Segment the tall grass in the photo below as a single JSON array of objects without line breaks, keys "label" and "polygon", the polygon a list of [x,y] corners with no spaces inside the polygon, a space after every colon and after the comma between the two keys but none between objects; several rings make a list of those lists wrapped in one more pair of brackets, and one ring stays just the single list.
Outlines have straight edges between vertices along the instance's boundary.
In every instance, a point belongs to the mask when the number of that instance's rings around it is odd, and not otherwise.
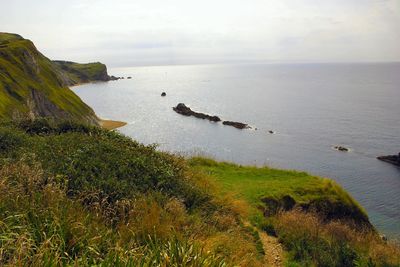
[{"label": "tall grass", "polygon": [[223,199],[218,197],[207,178],[190,169],[182,158],[156,151],[154,147],[142,145],[116,133],[68,122],[59,124],[49,121],[34,121],[0,125],[0,216],[0,266],[63,266],[67,265],[82,266],[240,266],[262,266],[262,260],[257,259],[257,248],[253,236],[240,225],[238,213]]},{"label": "tall grass", "polygon": [[260,229],[278,238],[288,253],[288,266],[400,266],[400,250],[397,245],[383,241],[370,223],[367,215],[363,208],[346,192],[337,184],[330,180],[312,176],[303,172],[279,170],[266,167],[242,166],[200,157],[194,157],[189,160],[189,164],[195,169],[208,176],[217,184],[220,193],[239,202],[246,202],[235,206],[237,206],[239,211],[244,207],[247,213],[237,212],[243,217],[249,220]]},{"label": "tall grass", "polygon": [[275,230],[280,240],[285,246],[290,253],[291,259],[304,265],[319,266],[399,266],[400,262],[400,248],[395,244],[384,241],[374,232],[369,229],[363,229],[351,227],[346,223],[339,221],[323,222],[318,215],[297,210],[281,213],[275,220]]},{"label": "tall grass", "polygon": [[[144,213],[149,211],[147,220],[143,215],[134,214],[142,219],[141,224],[146,230],[133,228],[129,223],[114,229],[104,224],[102,218],[85,210],[79,203],[68,198],[64,189],[51,178],[46,176],[36,162],[30,165],[22,162],[13,164],[3,165],[0,170],[0,264],[12,266],[19,265],[49,266],[74,264],[85,265],[99,264],[106,266],[226,266],[224,260],[217,255],[207,252],[195,243],[169,235],[159,238],[160,230],[156,222],[160,216],[160,209],[153,203],[149,203],[150,207],[144,208],[141,200],[138,208]],[[183,216],[183,208],[174,199],[166,205],[172,210],[171,215]],[[135,220],[137,216],[129,216],[130,220]],[[129,212],[136,213],[132,208]],[[139,225],[136,221],[135,227]]]}]

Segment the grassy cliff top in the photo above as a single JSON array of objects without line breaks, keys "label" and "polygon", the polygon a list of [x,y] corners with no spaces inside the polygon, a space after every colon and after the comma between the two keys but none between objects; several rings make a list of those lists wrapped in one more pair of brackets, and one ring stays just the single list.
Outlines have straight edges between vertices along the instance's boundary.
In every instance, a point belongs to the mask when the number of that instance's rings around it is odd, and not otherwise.
[{"label": "grassy cliff top", "polygon": [[57,65],[63,70],[70,80],[69,85],[73,85],[93,81],[108,81],[109,77],[107,73],[107,69],[105,65],[99,62],[89,63],[85,63],[85,64],[67,61],[62,61],[58,60],[53,62]]},{"label": "grassy cliff top", "polygon": [[305,172],[275,169],[267,167],[263,167],[243,166],[225,162],[217,162],[211,159],[197,157],[190,159],[189,164],[194,168],[213,178],[220,186],[222,192],[244,200],[253,208],[253,216],[258,216],[262,212],[272,213],[279,209],[300,207],[307,210],[314,209],[319,212],[322,216],[327,216],[327,219],[349,219],[369,225],[368,216],[362,207],[345,191],[336,183],[332,180],[313,176]]},{"label": "grassy cliff top", "polygon": [[8,42],[12,41],[21,40],[23,39],[23,37],[17,34],[9,33],[0,32],[0,44],[5,43],[3,42]]}]

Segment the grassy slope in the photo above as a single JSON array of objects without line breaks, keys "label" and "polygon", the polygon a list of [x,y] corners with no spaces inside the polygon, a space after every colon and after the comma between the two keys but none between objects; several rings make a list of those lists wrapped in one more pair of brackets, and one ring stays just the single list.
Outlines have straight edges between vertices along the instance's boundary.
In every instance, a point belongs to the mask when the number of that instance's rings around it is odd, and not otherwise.
[{"label": "grassy slope", "polygon": [[154,147],[142,145],[114,132],[67,122],[58,124],[47,121],[26,122],[0,125],[0,265],[37,265],[76,264],[80,266],[99,264],[106,266],[170,266],[224,266],[224,262],[229,265],[262,266],[262,256],[257,249],[254,234],[240,225],[238,216],[227,202],[222,202],[209,186],[208,181],[190,170],[183,159],[165,153],[157,152]]},{"label": "grassy slope", "polygon": [[[17,124],[0,123],[0,265],[75,265],[84,266],[98,264],[105,266],[191,266],[263,266],[263,251],[258,235],[250,228],[243,226],[242,219],[246,219],[246,205],[240,206],[235,198],[244,199],[252,206],[251,216],[261,218],[258,206],[264,204],[259,199],[268,195],[278,199],[283,195],[291,195],[299,203],[305,203],[321,197],[357,206],[352,199],[335,184],[302,173],[264,168],[243,167],[196,157],[189,161],[170,154],[156,151],[154,147],[142,145],[115,132],[68,122],[56,123],[45,120],[33,121],[22,121]],[[276,229],[280,239],[293,256],[290,256],[292,267],[299,263],[303,266],[353,266],[370,262],[370,266],[397,266],[399,250],[384,243],[372,231],[367,239],[343,224],[314,224],[319,221],[304,215],[290,214],[277,220]],[[236,193],[234,198],[226,197],[228,192]],[[212,185],[216,181],[222,189]]]},{"label": "grassy slope", "polygon": [[[261,207],[265,205],[262,199],[274,199],[278,201],[287,196],[292,197],[298,205],[304,206],[317,201],[324,201],[331,204],[340,203],[355,213],[350,216],[356,219],[368,220],[365,212],[354,199],[332,180],[312,176],[304,172],[281,170],[274,169],[266,167],[261,168],[248,166],[242,166],[224,162],[219,163],[209,159],[199,158],[194,158],[190,160],[191,166],[211,176],[221,185],[223,192],[233,194],[237,197],[246,200],[253,208],[253,216],[259,216]],[[337,214],[339,219],[341,214]]]},{"label": "grassy slope", "polygon": [[29,113],[29,108],[27,104],[32,89],[36,90],[41,93],[49,100],[61,110],[69,114],[68,116],[72,119],[84,121],[92,121],[96,119],[93,111],[74,93],[69,89],[63,80],[61,70],[39,52],[37,50],[31,41],[24,39],[17,35],[0,33],[0,118],[10,118],[17,115],[15,113],[24,114]]},{"label": "grassy slope", "polygon": [[[239,203],[240,209],[248,209],[249,213],[243,213],[245,218],[261,229],[271,234],[276,235],[287,251],[286,265],[291,266],[400,266],[400,248],[395,244],[391,244],[381,240],[370,224],[366,213],[352,197],[333,181],[313,176],[303,172],[280,170],[265,167],[261,168],[249,166],[244,166],[198,157],[194,157],[188,161],[191,168],[211,178],[219,187],[220,192],[224,195],[231,195],[234,199],[245,201],[245,205]],[[284,199],[289,197],[295,201],[295,205],[285,211]],[[274,205],[270,203],[278,204],[278,210]]]}]

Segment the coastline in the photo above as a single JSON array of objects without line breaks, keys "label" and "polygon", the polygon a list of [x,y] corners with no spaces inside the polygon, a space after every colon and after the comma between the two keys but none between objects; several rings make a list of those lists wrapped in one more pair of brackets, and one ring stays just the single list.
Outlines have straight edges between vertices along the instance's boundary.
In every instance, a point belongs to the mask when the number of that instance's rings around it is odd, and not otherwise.
[{"label": "coastline", "polygon": [[[124,126],[128,124],[127,123],[122,121],[109,120],[105,119],[99,119],[99,121],[100,127],[101,127],[108,130],[114,130],[116,129]],[[73,85],[70,85],[69,88],[72,89],[75,87],[76,87],[87,84],[99,82],[109,82],[107,81],[89,81],[87,82],[83,82],[77,83]]]},{"label": "coastline", "polygon": [[[382,219],[379,215],[380,213],[376,216],[373,212],[371,215],[372,219],[377,227],[379,227],[379,230],[390,238],[396,226],[391,220]],[[345,181],[340,184],[346,184],[346,189],[354,195],[358,199],[362,201],[365,199],[369,199],[367,198],[370,196],[366,197],[365,194],[359,193],[359,191],[353,189],[354,184],[350,181],[351,182],[347,182],[351,179],[346,179]],[[234,163],[237,157],[238,158],[239,160],[235,162],[239,162],[243,164],[252,164],[248,162],[251,160],[242,159],[245,157],[238,157],[233,156],[229,155],[229,153],[222,152],[217,155],[222,155],[221,158],[227,160],[231,159]],[[342,154],[333,154],[337,152],[335,150],[332,152],[330,151],[326,153],[329,153],[334,158],[340,159],[340,157],[345,157],[351,160],[354,158],[359,157],[352,154],[350,155]],[[321,168],[315,167],[314,164],[305,165],[311,170],[307,170],[308,172],[313,173],[317,173],[321,175],[325,170]],[[264,133],[262,134],[257,134],[252,132],[248,134],[253,136],[251,140],[251,142],[255,141],[256,142],[260,142],[261,144],[261,138],[258,138],[258,136],[263,136],[264,139]],[[271,136],[268,141],[262,141],[263,143],[265,142],[269,142],[273,143],[280,139],[280,138],[284,138],[289,139],[285,137],[281,137],[284,135],[277,135],[275,136]],[[285,168],[296,168],[291,166],[295,164],[288,163],[289,167],[286,167],[286,166],[283,159],[281,162],[282,164],[280,165],[276,163],[275,164],[276,167]],[[124,130],[124,134],[130,135],[132,130],[128,127],[127,127],[122,130]],[[268,148],[274,150],[274,152],[280,153],[285,149],[276,148],[278,149],[272,148]],[[151,130],[149,131],[143,131],[143,129],[141,129],[142,132],[146,132],[146,136],[145,133],[138,137],[148,136],[147,135],[147,134],[151,134]],[[119,114],[123,113],[128,114],[132,111],[131,110],[125,109],[120,109],[123,111]],[[339,171],[345,173],[347,178],[347,173],[348,173],[345,167],[345,166],[342,167],[344,168]],[[333,177],[339,180],[341,178],[330,174],[325,174],[326,176]],[[190,147],[191,145],[190,141],[186,143],[181,147]],[[296,166],[308,162],[301,160],[300,159],[298,165],[296,162]],[[228,149],[231,149],[236,152],[234,149],[238,145],[234,144]],[[112,88],[113,87],[115,90],[114,86],[119,88],[120,84],[118,83],[113,84]],[[82,88],[85,89],[85,94],[82,94],[83,96],[88,94],[87,93],[86,89],[92,90],[92,88]],[[319,151],[314,151],[314,149],[310,149],[314,153],[320,153],[319,149],[315,149]],[[258,156],[252,156],[252,160],[254,157],[254,161],[258,160]],[[114,94],[114,90],[108,90],[107,92],[111,93],[109,94]],[[181,139],[186,139],[184,138],[178,138],[179,142],[183,142],[185,141]],[[99,86],[99,88],[103,87],[102,82],[98,83]],[[148,98],[151,99],[154,97],[152,93]],[[287,155],[292,159],[296,157],[291,155]],[[335,172],[335,170],[329,169],[328,172]],[[139,109],[132,113],[138,114],[142,114],[137,112]],[[158,113],[156,113],[155,117],[158,117],[163,118],[161,114],[161,116],[157,116]],[[159,87],[162,88],[162,81],[160,81],[160,83]],[[97,92],[95,91],[99,89],[93,88],[93,92]],[[381,166],[377,166],[380,168],[385,169],[385,166],[379,167]],[[110,118],[117,119],[118,119],[118,115],[117,117],[112,117]],[[171,94],[168,94],[168,97],[172,96],[172,92]],[[195,145],[199,147],[200,147],[200,145],[196,143]],[[371,166],[375,166],[373,162],[372,162]],[[386,168],[390,171],[390,167],[386,167]],[[348,144],[350,148],[351,145],[346,143],[346,147]],[[367,159],[368,161],[374,161],[376,160],[372,160]],[[140,140],[148,140],[146,139],[141,139],[137,138]],[[300,154],[301,156],[301,153],[306,152],[303,150]],[[296,144],[292,144],[290,145],[296,146]],[[325,149],[329,149],[327,145]],[[378,163],[375,165],[379,165],[382,163]],[[94,93],[93,96],[96,96],[96,93]],[[260,153],[261,157],[263,156],[261,152]],[[191,99],[191,101],[196,101],[193,99]],[[172,108],[170,106],[169,104],[168,108]],[[101,109],[97,111],[100,113]],[[204,125],[204,127],[208,127],[207,125]],[[126,93],[129,93],[128,89]],[[159,97],[158,93],[156,97]],[[205,141],[203,144],[207,144]],[[302,167],[298,169],[302,170]],[[392,191],[386,191],[387,193]],[[157,102],[158,98],[154,98],[156,99]],[[134,93],[132,89],[132,94]],[[150,106],[154,104],[153,102]],[[199,142],[201,145],[201,140]],[[260,159],[260,164],[262,164]],[[246,151],[246,148],[243,149]],[[306,148],[307,151],[309,148]],[[98,102],[94,102],[92,103],[96,103]],[[159,102],[155,103],[159,104]],[[237,134],[235,133],[233,132],[233,134]],[[327,144],[323,144],[321,145],[325,145]],[[285,155],[286,157],[286,154],[282,154]],[[321,166],[324,167],[325,169],[325,166]],[[128,72],[128,70],[125,71]],[[332,144],[334,144],[333,141]],[[296,161],[296,159],[293,160]],[[175,102],[176,103],[179,101]],[[258,122],[254,123],[255,124]],[[278,125],[277,128],[279,127]],[[182,135],[177,135],[180,136]],[[168,146],[167,144],[166,147]],[[287,152],[282,152],[285,153]],[[380,227],[385,227],[383,228]]]},{"label": "coastline", "polygon": [[126,122],[110,120],[100,119],[100,126],[105,129],[109,130],[113,130],[124,126],[128,124]]}]

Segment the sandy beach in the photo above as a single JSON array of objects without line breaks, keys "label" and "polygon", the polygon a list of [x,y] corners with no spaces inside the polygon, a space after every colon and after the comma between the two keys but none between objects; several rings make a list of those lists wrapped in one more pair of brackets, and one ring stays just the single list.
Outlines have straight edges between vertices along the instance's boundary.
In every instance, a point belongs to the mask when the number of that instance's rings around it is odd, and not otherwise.
[{"label": "sandy beach", "polygon": [[101,120],[100,122],[100,126],[106,129],[111,130],[119,128],[126,125],[127,123],[125,122],[109,120]]}]

